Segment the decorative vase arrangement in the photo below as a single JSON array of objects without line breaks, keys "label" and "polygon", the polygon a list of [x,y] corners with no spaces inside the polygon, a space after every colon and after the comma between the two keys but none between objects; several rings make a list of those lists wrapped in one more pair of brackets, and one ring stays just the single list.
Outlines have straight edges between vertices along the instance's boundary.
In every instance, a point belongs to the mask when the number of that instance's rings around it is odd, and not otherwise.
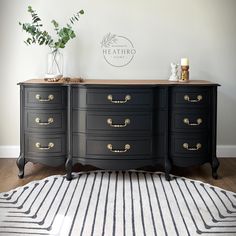
[{"label": "decorative vase arrangement", "polygon": [[30,36],[24,41],[27,45],[36,44],[41,45],[45,45],[49,46],[50,50],[47,60],[47,72],[45,76],[47,78],[59,78],[63,76],[63,56],[59,49],[64,49],[69,40],[70,40],[76,37],[75,33],[72,26],[75,22],[79,20],[80,15],[84,14],[84,10],[81,10],[70,18],[70,23],[67,23],[65,27],[61,27],[57,21],[53,20],[51,22],[53,25],[56,32],[56,39],[51,36],[48,32],[42,29],[43,27],[41,20],[35,10],[33,10],[31,6],[28,6],[28,11],[31,15],[32,21],[31,23],[23,23],[19,22],[20,26],[21,26],[23,31],[27,32]]},{"label": "decorative vase arrangement", "polygon": [[181,68],[180,66],[181,71],[180,72],[180,77],[178,74],[179,64],[173,63],[171,63],[171,76],[169,77],[169,81],[174,82],[188,82],[189,80],[189,62],[188,58],[181,58]]},{"label": "decorative vase arrangement", "polygon": [[63,73],[63,55],[58,49],[56,50],[52,50],[49,54],[48,52],[47,59],[47,73],[45,77],[48,78],[62,77]]}]

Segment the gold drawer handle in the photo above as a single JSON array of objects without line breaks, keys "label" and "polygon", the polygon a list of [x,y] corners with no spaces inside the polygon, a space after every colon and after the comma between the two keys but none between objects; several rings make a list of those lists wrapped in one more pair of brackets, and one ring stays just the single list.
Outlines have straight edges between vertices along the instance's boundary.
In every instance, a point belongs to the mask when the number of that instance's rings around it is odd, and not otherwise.
[{"label": "gold drawer handle", "polygon": [[198,118],[196,121],[196,123],[190,123],[189,119],[188,118],[184,118],[183,121],[184,123],[190,126],[198,126],[203,122],[202,118]]},{"label": "gold drawer handle", "polygon": [[38,149],[43,150],[48,150],[54,147],[54,143],[50,142],[48,145],[48,146],[45,147],[41,146],[41,145],[38,141],[35,145]]},{"label": "gold drawer handle", "polygon": [[40,118],[37,117],[35,120],[36,123],[40,125],[48,125],[54,122],[54,119],[52,117],[48,118],[48,121],[46,122],[41,122]]},{"label": "gold drawer handle", "polygon": [[201,143],[197,143],[196,146],[197,147],[194,147],[190,148],[188,143],[184,143],[183,145],[183,149],[184,148],[190,151],[195,151],[199,150],[202,146]]},{"label": "gold drawer handle", "polygon": [[126,118],[128,119],[125,119],[124,124],[113,124],[113,122],[111,118],[108,118],[107,120],[107,124],[108,124],[112,127],[117,128],[121,128],[126,127],[129,123],[130,125],[130,119]]},{"label": "gold drawer handle", "polygon": [[123,149],[113,149],[113,148],[112,144],[108,144],[107,147],[111,152],[116,153],[124,153],[128,151],[131,147],[130,144],[125,144],[125,148]]},{"label": "gold drawer handle", "polygon": [[189,99],[191,98],[187,95],[185,95],[184,98],[184,100],[189,102],[194,103],[200,102],[203,98],[203,96],[202,95],[198,95],[197,98],[198,99]]},{"label": "gold drawer handle", "polygon": [[38,94],[36,94],[35,98],[41,102],[48,102],[53,100],[54,99],[54,95],[50,94],[50,96],[49,94],[47,99],[42,99],[40,95]]},{"label": "gold drawer handle", "polygon": [[118,104],[123,104],[129,101],[130,99],[131,101],[131,95],[126,95],[124,100],[113,100],[113,96],[112,95],[108,95],[107,98],[110,102]]}]

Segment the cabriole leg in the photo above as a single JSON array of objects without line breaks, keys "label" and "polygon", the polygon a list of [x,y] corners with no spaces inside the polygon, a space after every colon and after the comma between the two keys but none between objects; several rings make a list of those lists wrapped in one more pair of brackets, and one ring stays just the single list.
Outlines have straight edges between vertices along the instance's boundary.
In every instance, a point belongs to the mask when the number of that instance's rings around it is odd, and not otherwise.
[{"label": "cabriole leg", "polygon": [[216,158],[218,157],[214,157],[212,160],[211,166],[212,168],[212,176],[214,179],[218,179],[218,176],[217,171],[219,167],[219,163],[220,164],[218,159]]},{"label": "cabriole leg", "polygon": [[72,158],[70,158],[72,157],[68,158],[65,165],[66,171],[66,178],[67,180],[71,180],[72,178]]},{"label": "cabriole leg", "polygon": [[170,172],[172,168],[171,163],[168,159],[166,160],[165,161],[165,177],[167,181],[170,181],[171,180],[170,173]]},{"label": "cabriole leg", "polygon": [[20,155],[16,161],[17,167],[18,165],[19,172],[18,176],[19,178],[23,178],[24,177],[24,173],[25,159],[21,153]]}]

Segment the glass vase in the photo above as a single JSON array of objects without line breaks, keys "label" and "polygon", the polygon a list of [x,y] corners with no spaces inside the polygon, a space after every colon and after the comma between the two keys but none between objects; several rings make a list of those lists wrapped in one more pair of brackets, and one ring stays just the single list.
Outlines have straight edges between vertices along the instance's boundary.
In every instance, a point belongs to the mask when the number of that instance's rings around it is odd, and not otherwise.
[{"label": "glass vase", "polygon": [[49,54],[48,52],[47,61],[47,71],[46,78],[53,78],[64,75],[63,74],[63,56],[57,48],[56,50],[52,50]]}]

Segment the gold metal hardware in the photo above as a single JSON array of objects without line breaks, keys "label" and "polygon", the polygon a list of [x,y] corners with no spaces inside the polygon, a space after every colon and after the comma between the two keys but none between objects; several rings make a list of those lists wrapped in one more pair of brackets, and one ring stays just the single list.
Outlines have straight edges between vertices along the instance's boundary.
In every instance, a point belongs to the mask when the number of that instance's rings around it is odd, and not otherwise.
[{"label": "gold metal hardware", "polygon": [[50,94],[50,96],[49,94],[47,99],[42,99],[40,95],[38,94],[36,94],[35,98],[41,102],[45,102],[52,101],[54,99],[54,95]]},{"label": "gold metal hardware", "polygon": [[124,149],[113,149],[113,148],[112,144],[108,144],[107,147],[111,152],[116,153],[124,153],[128,151],[131,147],[130,144],[125,144],[125,145]]},{"label": "gold metal hardware", "polygon": [[196,121],[196,123],[190,123],[189,119],[188,118],[184,118],[183,121],[184,123],[190,126],[197,126],[201,124],[203,122],[202,118],[198,118]]},{"label": "gold metal hardware", "polygon": [[54,122],[54,119],[52,117],[48,118],[48,121],[46,122],[41,122],[40,118],[37,117],[35,120],[35,122],[39,124],[40,125],[48,125]]},{"label": "gold metal hardware", "polygon": [[130,99],[131,101],[131,95],[126,95],[124,100],[113,100],[113,96],[112,95],[108,95],[107,98],[110,102],[118,104],[123,104],[129,101]]},{"label": "gold metal hardware", "polygon": [[41,145],[38,141],[35,145],[38,149],[43,150],[48,150],[54,147],[54,143],[51,142],[47,144],[49,145],[45,147],[41,146]]},{"label": "gold metal hardware", "polygon": [[117,128],[121,128],[126,127],[129,123],[130,125],[130,119],[126,118],[128,119],[125,119],[124,124],[113,124],[113,122],[111,118],[108,118],[107,120],[107,124],[108,124],[112,127]]},{"label": "gold metal hardware", "polygon": [[202,95],[198,95],[197,98],[198,99],[189,99],[191,98],[187,95],[185,95],[184,98],[184,100],[192,103],[200,102],[203,98],[203,96]]},{"label": "gold metal hardware", "polygon": [[189,144],[188,143],[184,143],[183,145],[183,149],[184,148],[190,151],[195,151],[199,150],[202,146],[201,143],[197,143],[196,146],[197,147],[191,147],[193,148],[189,147]]}]

